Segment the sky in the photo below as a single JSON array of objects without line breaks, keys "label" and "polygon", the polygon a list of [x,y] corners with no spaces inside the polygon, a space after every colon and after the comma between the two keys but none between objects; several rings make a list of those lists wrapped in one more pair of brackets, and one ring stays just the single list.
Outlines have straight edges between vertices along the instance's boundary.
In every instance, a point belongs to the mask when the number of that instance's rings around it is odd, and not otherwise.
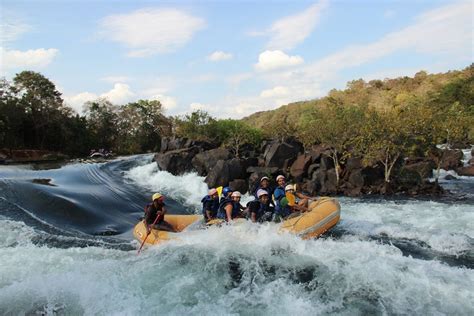
[{"label": "sky", "polygon": [[53,1],[31,0],[0,0],[0,75],[10,81],[19,71],[30,70],[40,72],[54,83],[68,105],[81,114],[84,102],[106,97],[114,104],[121,105],[141,99],[160,99],[166,115],[183,115],[196,110],[203,110],[218,118],[241,118],[258,111],[270,110],[289,103],[323,97],[332,89],[344,89],[348,81],[361,78],[367,80],[411,76],[421,70],[434,73],[463,69],[473,62],[473,34],[474,2],[470,0],[445,1],[437,0],[346,0],[292,1],[288,0],[258,1],[187,1],[57,0]]}]

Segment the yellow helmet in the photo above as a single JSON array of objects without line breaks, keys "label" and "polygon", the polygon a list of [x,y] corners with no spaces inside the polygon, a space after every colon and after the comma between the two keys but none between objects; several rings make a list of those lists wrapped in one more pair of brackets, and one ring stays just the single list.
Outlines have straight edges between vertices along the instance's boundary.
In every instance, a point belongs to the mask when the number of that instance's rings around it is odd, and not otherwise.
[{"label": "yellow helmet", "polygon": [[162,197],[164,197],[159,193],[155,193],[154,195],[153,193],[152,200],[153,201],[154,201],[161,198]]}]

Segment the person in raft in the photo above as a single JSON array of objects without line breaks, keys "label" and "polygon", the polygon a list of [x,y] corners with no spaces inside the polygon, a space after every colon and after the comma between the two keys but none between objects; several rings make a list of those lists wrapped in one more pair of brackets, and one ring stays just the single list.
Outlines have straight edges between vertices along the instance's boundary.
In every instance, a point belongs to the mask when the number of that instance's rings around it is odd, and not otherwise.
[{"label": "person in raft", "polygon": [[227,199],[231,199],[231,195],[233,192],[231,188],[227,186],[228,187],[224,187],[222,191],[222,196],[220,200],[220,204],[221,203],[225,200]]},{"label": "person in raft", "polygon": [[259,189],[257,192],[257,200],[248,203],[249,212],[250,214],[250,218],[253,223],[258,222],[271,221],[275,210],[273,206],[270,202],[271,201],[269,193],[263,189]]},{"label": "person in raft", "polygon": [[230,197],[228,197],[221,201],[217,217],[225,220],[230,223],[234,218],[242,217],[241,209],[244,207],[240,203],[241,193],[238,191],[236,191],[231,193]]},{"label": "person in raft", "polygon": [[286,180],[284,176],[282,175],[278,175],[276,179],[277,184],[278,186],[274,189],[273,194],[273,203],[275,207],[275,211],[279,212],[278,211],[280,207],[280,201],[285,195],[285,188]]},{"label": "person in raft", "polygon": [[255,198],[259,199],[258,198],[257,193],[260,189],[267,191],[268,195],[271,196],[273,192],[272,188],[270,186],[270,181],[268,177],[267,176],[263,176],[260,180],[259,184],[255,190],[254,193]]},{"label": "person in raft", "polygon": [[308,196],[302,193],[295,190],[296,185],[292,185],[290,184],[285,187],[285,194],[288,192],[294,195],[295,197],[296,204],[303,207],[308,208],[309,204],[309,201],[313,201],[317,200],[317,197],[314,197]]},{"label": "person in raft", "polygon": [[147,229],[147,233],[152,229],[175,232],[175,231],[172,225],[165,221],[164,216],[165,218],[166,210],[164,200],[165,197],[159,193],[155,193],[152,197],[152,203],[146,205],[145,210],[145,222]]},{"label": "person in raft", "polygon": [[281,221],[298,215],[303,212],[307,212],[309,209],[306,207],[296,204],[290,206],[288,198],[285,195],[280,201],[279,207],[278,211],[275,212],[274,221],[277,222],[281,222]]},{"label": "person in raft", "polygon": [[219,198],[217,190],[213,188],[208,191],[208,195],[204,196],[201,202],[203,206],[202,208],[202,212],[205,220],[207,222],[215,218],[216,218],[219,207]]}]

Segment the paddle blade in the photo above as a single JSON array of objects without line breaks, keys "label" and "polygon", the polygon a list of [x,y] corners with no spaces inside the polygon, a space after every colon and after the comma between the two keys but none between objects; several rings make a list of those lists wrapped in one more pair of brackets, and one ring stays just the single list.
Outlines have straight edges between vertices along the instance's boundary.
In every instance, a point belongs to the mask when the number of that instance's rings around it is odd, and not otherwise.
[{"label": "paddle blade", "polygon": [[216,189],[218,193],[219,199],[221,197],[223,188],[224,187],[220,186],[216,188]]},{"label": "paddle blade", "polygon": [[286,194],[285,195],[288,201],[288,205],[293,206],[295,205],[295,201],[296,199],[294,195],[295,194],[289,193],[291,192],[286,192]]}]

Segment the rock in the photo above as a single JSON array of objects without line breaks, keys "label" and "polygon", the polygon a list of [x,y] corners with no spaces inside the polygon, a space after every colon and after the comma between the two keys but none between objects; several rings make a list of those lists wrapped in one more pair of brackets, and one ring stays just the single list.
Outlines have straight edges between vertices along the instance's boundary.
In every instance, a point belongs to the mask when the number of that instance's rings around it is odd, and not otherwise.
[{"label": "rock", "polygon": [[195,155],[199,152],[199,148],[195,147],[190,148],[186,148],[165,152],[167,153],[159,153],[155,155],[154,159],[157,163],[160,169],[167,171],[175,175],[179,175],[193,170],[193,166],[191,162]]},{"label": "rock", "polygon": [[270,167],[279,167],[283,165],[286,159],[293,158],[297,156],[301,151],[301,147],[293,145],[286,143],[272,143],[266,150],[264,156],[265,162],[265,166]]},{"label": "rock", "polygon": [[406,169],[412,171],[417,172],[423,180],[424,179],[431,178],[433,175],[433,171],[436,167],[435,163],[433,161],[429,160],[424,160],[426,161],[422,161],[406,165],[403,166],[402,169]]},{"label": "rock", "polygon": [[[378,188],[380,185],[384,183],[384,172],[382,168],[378,167],[367,167],[363,169],[362,170],[362,174],[364,178],[365,186],[370,187]],[[372,192],[372,189],[368,190]],[[377,188],[373,190],[377,191]]]},{"label": "rock", "polygon": [[228,160],[219,160],[206,177],[205,181],[208,185],[210,187],[226,186],[230,182],[235,179],[241,179],[246,177],[245,169],[243,167],[241,160],[236,158]]},{"label": "rock", "polygon": [[463,167],[456,169],[457,174],[461,176],[474,176],[474,165],[470,165],[470,166]]},{"label": "rock", "polygon": [[324,170],[328,170],[334,168],[334,163],[332,158],[326,155],[322,155],[320,161],[320,168]]},{"label": "rock", "polygon": [[474,157],[472,158],[468,161],[469,166],[470,165],[474,165]]},{"label": "rock", "polygon": [[312,178],[313,173],[320,167],[320,164],[316,163],[312,164],[308,167],[308,177],[311,178]]},{"label": "rock", "polygon": [[446,180],[458,180],[458,178],[450,174],[448,174],[443,178]]},{"label": "rock", "polygon": [[165,152],[177,150],[187,148],[198,147],[202,151],[207,150],[218,147],[219,144],[213,144],[206,142],[202,141],[198,141],[185,138],[173,137],[163,137],[161,140],[160,152],[165,153]]},{"label": "rock", "polygon": [[263,175],[270,176],[268,177],[276,176],[278,172],[280,169],[277,167],[259,167],[251,166],[246,169],[247,173],[256,173],[263,176]]},{"label": "rock", "polygon": [[197,171],[200,176],[204,176],[208,174],[216,164],[220,160],[225,160],[229,159],[231,155],[230,151],[224,148],[216,148],[199,153],[193,158],[191,162],[193,167]]},{"label": "rock", "polygon": [[347,182],[347,187],[351,189],[356,188],[362,189],[364,185],[364,177],[361,169],[356,169],[351,172],[349,178]]},{"label": "rock", "polygon": [[297,157],[297,158],[291,166],[290,170],[290,174],[295,180],[297,182],[301,181],[303,177],[307,174],[308,168],[312,161],[312,156],[303,154]]},{"label": "rock", "polygon": [[229,182],[229,184],[230,188],[234,191],[238,191],[243,194],[247,193],[248,189],[248,185],[246,180],[242,179],[236,179],[234,180]]},{"label": "rock", "polygon": [[350,157],[352,158],[348,158],[344,166],[347,171],[351,171],[355,169],[361,169],[363,168],[362,159],[357,157]]},{"label": "rock", "polygon": [[324,182],[322,183],[321,188],[321,194],[333,194],[337,193],[337,183],[336,172],[334,168],[333,169],[327,170],[326,173],[326,177]]},{"label": "rock", "polygon": [[400,169],[398,174],[396,176],[396,181],[399,188],[397,191],[405,191],[410,189],[421,184],[423,181],[423,179],[420,174],[416,169],[410,169],[405,167],[407,166],[404,166],[404,167]]},{"label": "rock", "polygon": [[454,170],[457,168],[462,167],[462,163],[463,153],[461,150],[447,150],[446,149],[445,154],[443,161],[441,165],[441,169],[448,170]]},{"label": "rock", "polygon": [[322,154],[326,152],[327,148],[326,146],[320,145],[313,145],[309,151],[308,153],[312,158],[312,162],[315,163],[319,163],[321,158]]}]

